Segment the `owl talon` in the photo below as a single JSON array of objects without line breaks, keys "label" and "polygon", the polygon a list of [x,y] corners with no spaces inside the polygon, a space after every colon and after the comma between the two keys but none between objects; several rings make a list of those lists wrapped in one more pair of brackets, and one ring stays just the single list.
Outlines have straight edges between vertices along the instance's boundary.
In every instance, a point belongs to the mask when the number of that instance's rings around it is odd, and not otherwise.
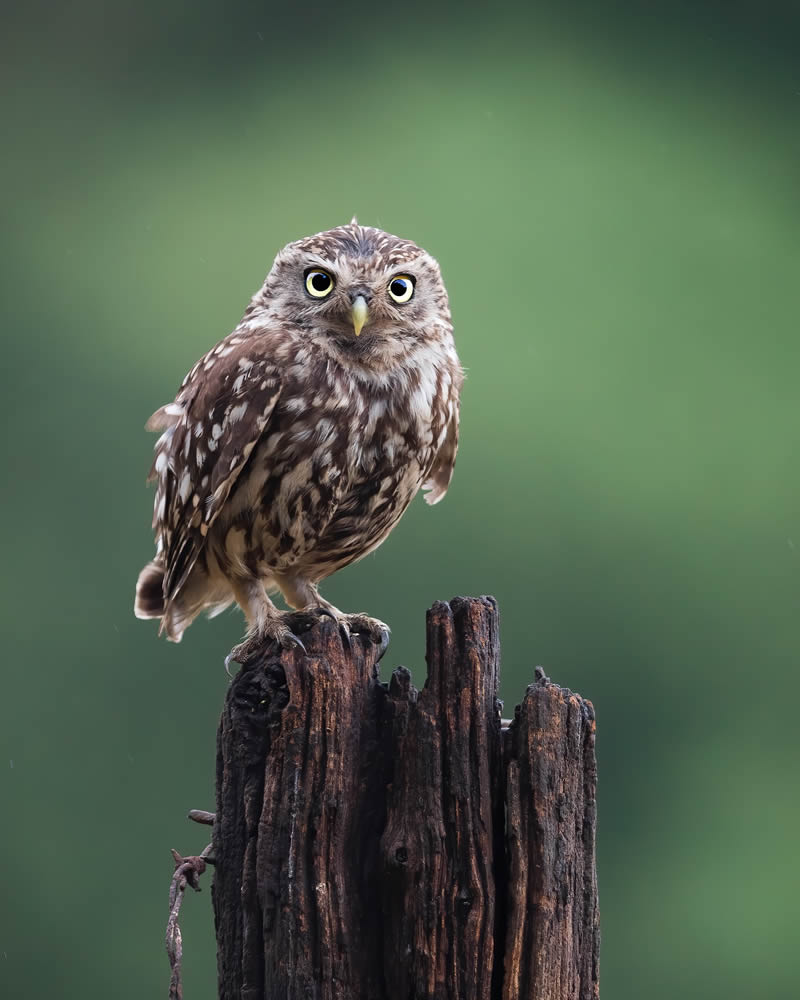
[{"label": "owl talon", "polygon": [[381,631],[381,636],[378,644],[379,646],[376,662],[380,662],[388,647],[390,642],[390,630],[385,626]]},{"label": "owl talon", "polygon": [[380,661],[389,645],[390,637],[390,629],[385,623],[364,614],[354,614],[343,616],[340,620],[340,633],[346,646],[350,648],[353,635],[361,635],[367,638],[374,644],[378,646],[378,654],[376,662]]},{"label": "owl talon", "polygon": [[313,608],[313,612],[320,616],[324,617],[328,617],[335,621],[338,621],[336,615],[328,608],[321,606]]},{"label": "owl talon", "polygon": [[304,625],[310,628],[313,622],[306,613],[292,613],[285,616],[283,621],[272,621],[269,626],[252,632],[243,642],[233,648],[225,660],[226,673],[231,676],[230,665],[232,661],[246,667],[249,662],[263,654],[266,646],[274,642],[282,649],[289,650],[296,649],[308,656],[305,644],[285,622],[289,619],[293,627],[297,628]]},{"label": "owl talon", "polygon": [[229,677],[233,677],[230,667],[231,663],[235,663],[240,667],[246,666],[250,660],[258,654],[260,645],[257,637],[251,637],[233,648],[225,658],[225,670]]},{"label": "owl talon", "polygon": [[286,631],[288,632],[280,636],[279,641],[281,646],[285,649],[297,648],[302,651],[304,655],[308,655],[306,648],[300,638],[291,631]]}]

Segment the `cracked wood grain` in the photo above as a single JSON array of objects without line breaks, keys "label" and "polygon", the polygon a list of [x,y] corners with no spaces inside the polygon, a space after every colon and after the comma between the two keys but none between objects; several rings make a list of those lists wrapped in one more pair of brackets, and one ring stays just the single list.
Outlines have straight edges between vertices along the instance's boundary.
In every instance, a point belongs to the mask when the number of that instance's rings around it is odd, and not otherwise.
[{"label": "cracked wood grain", "polygon": [[595,809],[594,716],[591,704],[537,675],[508,730],[501,730],[497,696],[499,673],[498,611],[492,598],[458,599],[433,605],[427,621],[428,680],[417,692],[406,669],[398,668],[387,685],[378,680],[377,647],[355,636],[347,648],[333,622],[324,619],[302,638],[308,652],[267,649],[234,677],[219,726],[213,896],[218,949],[218,989],[221,1000],[584,1000],[597,997],[598,920],[594,855]]}]

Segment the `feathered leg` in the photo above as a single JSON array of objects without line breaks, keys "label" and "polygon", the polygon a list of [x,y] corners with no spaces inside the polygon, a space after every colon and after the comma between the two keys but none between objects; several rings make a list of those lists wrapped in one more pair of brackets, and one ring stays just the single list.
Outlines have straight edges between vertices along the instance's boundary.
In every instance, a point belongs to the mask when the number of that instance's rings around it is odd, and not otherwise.
[{"label": "feathered leg", "polygon": [[231,585],[236,601],[245,614],[249,628],[248,633],[244,641],[233,648],[225,661],[227,667],[232,660],[243,664],[260,650],[267,641],[274,640],[285,648],[298,648],[305,652],[305,646],[292,629],[303,625],[307,627],[314,623],[310,615],[299,615],[295,612],[280,611],[272,602],[266,592],[263,582],[257,579],[231,581]]},{"label": "feathered leg", "polygon": [[345,614],[321,596],[315,584],[297,577],[285,576],[276,576],[276,582],[288,604],[292,607],[302,611],[322,613],[334,618],[339,624],[343,639],[349,645],[351,634],[367,635],[371,641],[381,647],[378,659],[382,656],[388,646],[390,637],[390,629],[388,625],[363,613]]}]

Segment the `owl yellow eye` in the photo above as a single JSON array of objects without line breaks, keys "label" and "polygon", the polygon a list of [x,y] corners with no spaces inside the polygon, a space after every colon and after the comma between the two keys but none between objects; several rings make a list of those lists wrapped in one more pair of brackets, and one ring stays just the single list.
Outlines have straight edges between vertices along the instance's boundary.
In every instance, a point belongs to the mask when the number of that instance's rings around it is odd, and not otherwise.
[{"label": "owl yellow eye", "polygon": [[319,269],[312,269],[306,273],[305,280],[305,285],[306,289],[310,295],[316,298],[323,298],[330,294],[334,286],[334,281],[331,275],[326,271]]},{"label": "owl yellow eye", "polygon": [[397,303],[401,304],[409,301],[413,295],[415,286],[414,279],[406,275],[399,275],[392,279],[388,289],[390,297]]}]

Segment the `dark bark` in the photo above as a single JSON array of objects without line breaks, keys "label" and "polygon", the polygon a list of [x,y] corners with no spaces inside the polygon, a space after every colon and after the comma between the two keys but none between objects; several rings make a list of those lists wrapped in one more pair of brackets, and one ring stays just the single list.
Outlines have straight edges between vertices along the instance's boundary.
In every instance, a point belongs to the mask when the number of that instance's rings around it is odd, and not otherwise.
[{"label": "dark bark", "polygon": [[428,615],[427,653],[429,678],[418,693],[405,669],[396,669],[388,686],[378,682],[375,647],[355,636],[346,649],[333,622],[326,618],[302,638],[309,653],[271,651],[242,669],[231,684],[219,728],[213,895],[218,947],[219,995],[222,1000],[505,1000],[580,1000],[597,996],[598,928],[594,861],[595,783],[593,711],[588,703],[540,677],[530,688],[509,732],[501,733],[497,693],[499,660],[497,608],[491,599],[460,599],[434,605]]},{"label": "dark bark", "polygon": [[505,783],[508,893],[503,1000],[529,997],[538,1000],[591,1000],[598,997],[599,924],[595,859],[596,804],[595,721],[592,703],[550,682],[538,667],[536,683],[530,685],[505,738]]},{"label": "dark bark", "polygon": [[429,613],[427,637],[428,681],[420,694],[411,687],[407,673],[395,674],[390,689],[394,775],[388,795],[386,828],[381,841],[385,876],[383,890],[385,977],[388,997],[434,997],[446,1000],[490,1000],[495,923],[495,810],[497,804],[492,782],[500,757],[500,718],[496,697],[500,656],[495,602],[456,599],[450,605],[438,601]]},{"label": "dark bark", "polygon": [[260,1000],[264,997],[297,998],[376,997],[381,995],[379,896],[374,878],[376,847],[383,821],[383,764],[376,734],[381,698],[372,646],[353,638],[351,651],[346,653],[334,622],[326,619],[304,638],[309,655],[294,651],[271,656],[242,670],[232,682],[220,725],[217,779],[217,822],[214,833],[216,865],[213,891],[218,943],[219,997],[234,1000]]}]

